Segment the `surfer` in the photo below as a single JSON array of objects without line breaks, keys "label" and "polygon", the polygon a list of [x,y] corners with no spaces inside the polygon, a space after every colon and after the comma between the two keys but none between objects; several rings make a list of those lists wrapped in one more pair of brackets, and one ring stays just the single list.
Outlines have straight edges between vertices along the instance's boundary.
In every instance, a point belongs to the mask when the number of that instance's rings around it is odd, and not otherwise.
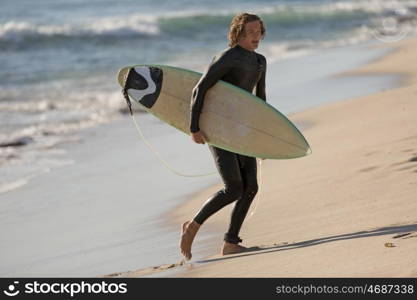
[{"label": "surfer", "polygon": [[[199,126],[199,118],[203,105],[206,92],[219,80],[226,81],[252,93],[256,88],[256,96],[266,101],[265,88],[266,60],[264,56],[255,52],[265,34],[265,28],[263,22],[259,16],[246,13],[242,13],[235,16],[231,22],[228,35],[229,47],[215,57],[193,90],[192,94],[190,128],[192,141],[203,145],[208,141],[206,136]],[[181,252],[187,260],[192,258],[191,249],[192,243],[201,225],[212,215],[225,206],[236,201],[232,213],[229,227],[224,236],[224,241],[221,251],[222,255],[237,253],[245,251],[246,247],[238,244],[242,242],[239,236],[239,232],[251,204],[258,190],[257,177],[257,167],[256,158],[246,156],[231,152],[209,145],[210,150],[212,154],[218,171],[224,183],[224,188],[220,190],[211,196],[192,219],[182,224],[180,246]]]}]

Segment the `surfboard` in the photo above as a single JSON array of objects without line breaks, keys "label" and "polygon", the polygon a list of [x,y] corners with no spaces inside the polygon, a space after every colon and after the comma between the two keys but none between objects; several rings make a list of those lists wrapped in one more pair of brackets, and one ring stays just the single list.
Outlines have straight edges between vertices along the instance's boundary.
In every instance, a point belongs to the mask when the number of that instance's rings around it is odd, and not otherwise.
[{"label": "surfboard", "polygon": [[[252,94],[231,84],[220,80],[206,92],[204,104],[200,117],[199,126],[209,139],[208,144],[233,152],[248,156],[272,159],[288,159],[302,157],[311,153],[310,147],[306,139],[293,123],[284,115],[271,105]],[[132,99],[148,112],[186,134],[190,135],[190,110],[192,90],[203,74],[189,70],[165,65],[137,65],[121,68],[117,77],[120,85]]]}]

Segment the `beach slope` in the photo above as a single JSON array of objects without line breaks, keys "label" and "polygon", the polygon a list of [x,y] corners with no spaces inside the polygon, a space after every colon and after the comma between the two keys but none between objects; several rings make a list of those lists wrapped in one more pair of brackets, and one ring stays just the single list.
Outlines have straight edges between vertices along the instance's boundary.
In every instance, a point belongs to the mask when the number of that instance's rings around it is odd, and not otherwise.
[{"label": "beach slope", "polygon": [[[403,75],[402,87],[359,98],[326,105],[292,115],[290,119],[298,123],[311,125],[303,131],[312,148],[314,154],[297,160],[266,160],[262,166],[262,187],[260,201],[252,206],[257,206],[255,214],[247,219],[242,228],[241,236],[246,246],[260,248],[255,251],[226,256],[214,255],[172,276],[187,277],[417,277],[417,68],[413,62],[417,61],[417,39],[411,38],[395,44],[383,45],[396,48],[388,56],[345,74],[337,76],[393,73]],[[178,209],[173,217],[180,223],[190,218],[210,194],[221,186],[215,186],[201,193]],[[230,206],[211,218],[219,232],[219,251],[221,246],[221,235],[229,223]]]}]

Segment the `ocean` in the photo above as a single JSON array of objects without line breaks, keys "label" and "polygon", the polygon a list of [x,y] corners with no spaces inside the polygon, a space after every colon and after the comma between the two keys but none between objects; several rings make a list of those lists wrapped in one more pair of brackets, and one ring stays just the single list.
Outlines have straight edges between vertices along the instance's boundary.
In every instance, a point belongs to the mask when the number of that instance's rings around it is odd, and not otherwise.
[{"label": "ocean", "polygon": [[[250,1],[242,0],[218,1],[198,1],[180,0],[162,1],[140,0],[93,0],[89,1],[75,0],[1,0],[0,24],[0,195],[6,203],[11,194],[44,174],[61,167],[74,167],[75,162],[60,145],[79,143],[82,130],[97,128],[125,118],[125,104],[116,80],[117,69],[128,65],[150,63],[166,64],[202,72],[213,56],[227,47],[227,31],[231,19],[236,13],[244,11],[257,14],[266,22],[266,35],[258,51],[266,56],[269,64],[280,62],[283,69],[271,71],[281,84],[269,85],[268,89],[274,93],[299,98],[300,102],[283,105],[282,112],[287,113],[320,104],[304,97],[304,93],[294,94],[302,78],[313,72],[298,75],[289,62],[293,58],[303,58],[306,65],[319,65],[323,58],[314,60],[324,49],[346,49],[374,40],[388,43],[415,34],[417,26],[417,1],[358,0],[342,1],[316,0],[276,0]],[[176,142],[173,131],[165,131],[160,123],[150,118],[145,118],[146,135],[153,137],[167,135]],[[323,81],[310,81],[310,86],[303,86],[314,94],[320,88],[323,99],[332,92]],[[143,163],[157,179],[165,169],[154,171],[155,161],[147,161]],[[84,270],[80,267],[67,274],[90,274],[104,270],[99,268]],[[177,167],[184,167],[188,160],[172,153],[171,161],[182,161]],[[164,192],[161,198],[179,198],[185,191],[175,193]],[[30,274],[8,265],[8,274]],[[209,165],[201,164],[202,172],[212,170]],[[165,147],[163,142],[155,141],[161,150]],[[350,90],[364,91],[355,85]],[[59,267],[55,265],[54,274],[59,273]],[[201,152],[199,157],[205,157],[209,153]],[[146,267],[146,260],[137,265]],[[49,274],[46,267],[40,274]],[[197,167],[190,173],[200,173]],[[205,186],[201,181],[196,187]],[[286,84],[290,76],[292,84]],[[338,65],[337,59],[330,64]],[[127,260],[125,266],[132,265]]]}]

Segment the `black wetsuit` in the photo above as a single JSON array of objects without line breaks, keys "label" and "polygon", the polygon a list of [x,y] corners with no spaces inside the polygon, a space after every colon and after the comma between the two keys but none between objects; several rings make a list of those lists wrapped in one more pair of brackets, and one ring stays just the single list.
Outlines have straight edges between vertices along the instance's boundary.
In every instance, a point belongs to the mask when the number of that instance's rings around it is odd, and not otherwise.
[{"label": "black wetsuit", "polygon": [[[213,195],[205,203],[201,209],[194,218],[194,221],[201,224],[213,214],[225,206],[237,200],[232,212],[230,225],[227,233],[225,234],[224,239],[227,242],[236,244],[243,241],[238,236],[240,229],[252,202],[258,190],[257,177],[257,169],[256,158],[242,155],[227,151],[213,146],[208,146],[213,156],[218,170],[224,182],[224,188]],[[228,82],[252,93],[256,86],[256,95],[266,102],[265,89],[266,60],[265,57],[253,51],[247,50],[238,45],[225,50],[215,57],[193,90],[192,98],[191,111],[190,131],[194,133],[199,131],[199,118],[204,102],[204,97],[208,89],[212,87],[219,79]]]}]

